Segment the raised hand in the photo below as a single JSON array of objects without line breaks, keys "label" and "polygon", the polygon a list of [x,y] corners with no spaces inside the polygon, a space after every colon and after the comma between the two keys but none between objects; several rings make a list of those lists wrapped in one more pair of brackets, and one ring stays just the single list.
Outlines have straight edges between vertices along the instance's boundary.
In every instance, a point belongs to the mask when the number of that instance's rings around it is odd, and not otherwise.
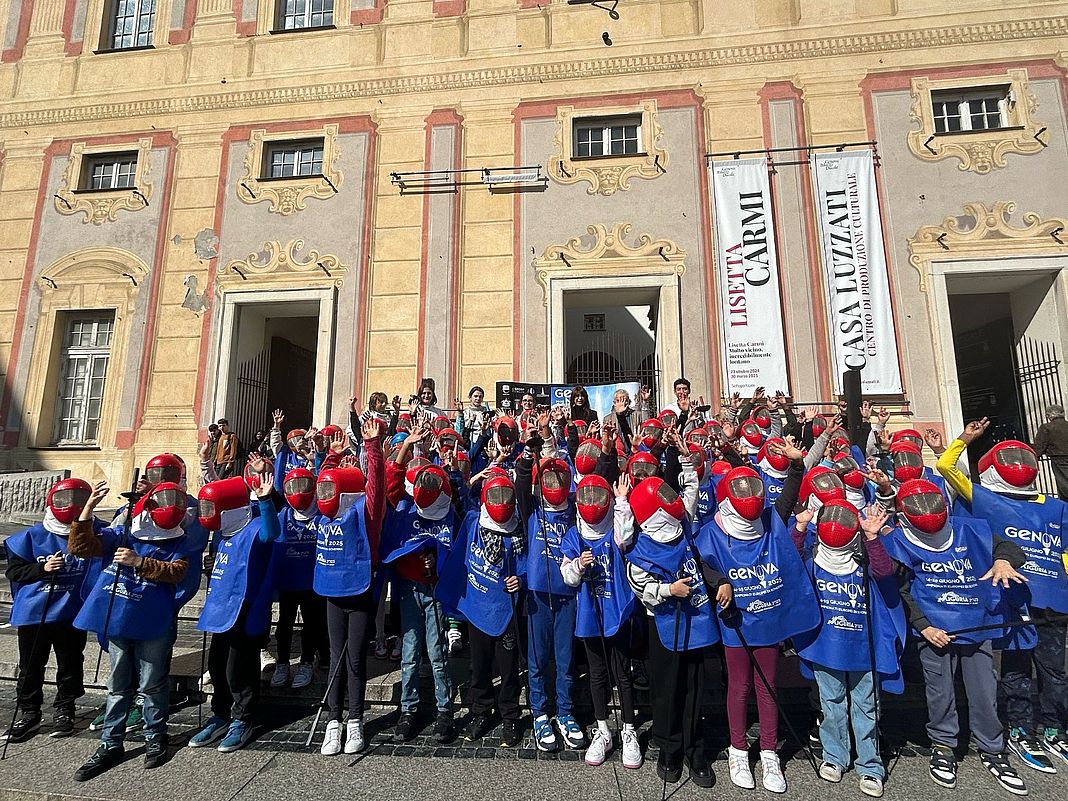
[{"label": "raised hand", "polygon": [[273,426],[275,430],[281,430],[281,426],[285,419],[285,415],[283,409],[275,409],[272,414]]},{"label": "raised hand", "polygon": [[650,399],[652,391],[650,387],[646,385],[642,385],[638,393],[638,398],[642,403],[646,403]]},{"label": "raised hand", "polygon": [[359,407],[359,402],[357,396],[350,396],[349,401],[349,407],[352,412],[358,415],[360,410]]},{"label": "raised hand", "polygon": [[870,541],[876,539],[886,524],[889,516],[886,510],[880,505],[869,505],[865,511],[865,516],[861,523],[861,528],[865,534],[865,538]]},{"label": "raised hand", "polygon": [[196,452],[198,457],[201,462],[205,462],[209,461],[208,455],[210,448],[210,441],[206,440],[202,442],[198,442]]},{"label": "raised hand", "polygon": [[258,472],[257,479],[253,490],[258,499],[265,499],[269,497],[273,490],[273,482],[272,477],[268,472]]},{"label": "raised hand", "polygon": [[620,473],[620,476],[614,486],[615,497],[618,499],[626,499],[629,495],[631,488],[631,480],[629,474],[625,473]]},{"label": "raised hand", "polygon": [[991,424],[990,418],[984,417],[979,420],[968,423],[959,438],[969,445],[984,434]]},{"label": "raised hand", "polygon": [[729,408],[736,411],[740,410],[743,404],[741,397],[739,392],[734,392],[730,397],[728,403]]},{"label": "raised hand", "polygon": [[765,397],[765,388],[761,386],[756,388],[751,399],[754,405],[760,403]]},{"label": "raised hand", "polygon": [[248,457],[248,463],[252,468],[253,472],[257,474],[262,474],[267,473],[270,469],[270,465],[262,456],[259,452],[251,452]]},{"label": "raised hand", "polygon": [[355,456],[350,454],[342,457],[339,462],[339,467],[344,468],[350,468],[359,466],[358,460]]},{"label": "raised hand", "polygon": [[381,436],[383,427],[381,421],[374,417],[369,417],[364,423],[361,429],[362,437],[364,441],[372,441],[377,439]]},{"label": "raised hand", "polygon": [[924,432],[924,440],[927,445],[936,455],[940,455],[945,449],[942,436],[939,432],[932,428],[927,428]]},{"label": "raised hand", "polygon": [[340,455],[348,448],[348,436],[342,431],[338,431],[332,436],[329,445],[329,449],[335,454]]},{"label": "raised hand", "polygon": [[860,403],[860,412],[862,420],[869,420],[873,411],[873,407],[870,401],[865,400]]},{"label": "raised hand", "polygon": [[789,442],[785,441],[781,443],[770,442],[767,446],[770,451],[777,455],[783,456],[793,461],[803,460],[804,456],[803,452],[795,446]]}]

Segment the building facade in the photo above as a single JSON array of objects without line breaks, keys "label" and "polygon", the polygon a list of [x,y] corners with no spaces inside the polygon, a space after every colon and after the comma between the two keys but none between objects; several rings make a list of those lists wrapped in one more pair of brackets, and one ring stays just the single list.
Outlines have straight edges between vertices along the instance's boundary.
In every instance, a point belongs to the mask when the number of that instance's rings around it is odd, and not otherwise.
[{"label": "building facade", "polygon": [[768,167],[781,305],[748,312],[782,321],[789,392],[802,402],[832,400],[837,385],[810,154],[861,148],[872,152],[902,392],[880,398],[917,427],[956,430],[969,412],[991,413],[1026,437],[1044,400],[1060,398],[1068,293],[1068,16],[1065,2],[962,0],[937,7],[919,0],[622,0],[616,5],[527,0],[0,0],[0,335],[2,470],[71,468],[77,475],[123,484],[135,464],[164,449],[192,458],[199,429],[227,414],[243,433],[269,425],[269,409],[283,405],[292,425],[345,421],[349,398],[380,390],[407,398],[423,375],[435,378],[442,403],[500,380],[593,383],[627,377],[652,382],[663,397],[681,373],[708,399],[724,392],[722,313],[708,163],[755,151]]}]

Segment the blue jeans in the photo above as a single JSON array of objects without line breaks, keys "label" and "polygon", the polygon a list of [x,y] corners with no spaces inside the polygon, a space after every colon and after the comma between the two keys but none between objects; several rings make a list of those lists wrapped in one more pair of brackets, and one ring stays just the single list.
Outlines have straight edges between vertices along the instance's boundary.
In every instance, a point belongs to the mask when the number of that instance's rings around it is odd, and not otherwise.
[{"label": "blue jeans", "polygon": [[169,669],[174,641],[172,630],[163,636],[152,640],[133,640],[125,638],[110,638],[109,643],[110,678],[101,741],[109,747],[123,744],[128,711],[136,694],[144,698],[143,711],[146,738],[150,739],[166,733],[169,707]]},{"label": "blue jeans", "polygon": [[393,583],[393,590],[397,594],[400,610],[402,634],[401,677],[401,712],[415,712],[419,701],[419,669],[422,661],[424,643],[431,664],[434,681],[436,706],[439,712],[452,713],[452,687],[444,647],[444,637],[442,627],[447,619],[441,604],[434,600],[432,586],[424,583],[415,583],[405,578],[396,578]]},{"label": "blue jeans", "polygon": [[576,623],[576,599],[567,597],[531,591],[526,595],[528,619],[528,674],[530,707],[535,718],[547,713],[546,683],[550,665],[555,665],[556,691],[556,715],[561,716],[572,715],[572,691],[573,679],[571,675],[572,655]]},{"label": "blue jeans", "polygon": [[855,768],[858,774],[883,779],[885,774],[879,751],[876,728],[872,673],[868,671],[849,672],[813,666],[825,718],[819,730],[825,761],[844,769],[850,766],[850,724],[853,731],[857,753]]}]

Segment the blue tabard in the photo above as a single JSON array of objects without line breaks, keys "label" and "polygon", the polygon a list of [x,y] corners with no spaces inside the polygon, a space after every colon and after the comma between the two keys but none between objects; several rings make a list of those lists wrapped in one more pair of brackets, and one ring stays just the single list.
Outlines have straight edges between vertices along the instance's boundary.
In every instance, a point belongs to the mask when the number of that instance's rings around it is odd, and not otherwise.
[{"label": "blue tabard", "polygon": [[[147,580],[139,576],[134,568],[120,566],[111,560],[116,549],[112,548],[95,581],[74,621],[77,628],[96,633],[101,638],[124,638],[136,640],[152,640],[162,637],[172,627],[178,606],[177,597],[178,585]],[[171,563],[186,557],[187,544],[185,535],[172,540],[144,541],[129,537],[121,545],[132,550],[142,557]],[[197,571],[198,565],[190,564],[187,570]],[[112,598],[114,584],[114,602]]]},{"label": "blue tabard", "polygon": [[370,547],[365,525],[365,508],[366,496],[361,494],[341,517],[334,520],[324,517],[319,519],[313,586],[316,593],[325,597],[344,597],[360,595],[371,587],[372,569]]},{"label": "blue tabard", "polygon": [[274,542],[273,564],[275,589],[281,592],[304,592],[312,589],[319,523],[325,519],[317,512],[306,520],[301,520],[296,517],[292,508],[287,505],[278,514],[281,535]]},{"label": "blue tabard", "polygon": [[586,569],[577,596],[576,634],[580,637],[612,637],[634,610],[635,598],[626,576],[626,563],[614,539],[611,526],[604,536],[592,542],[581,537],[576,527],[571,527],[565,535],[562,546],[563,555],[570,559],[577,559],[583,550],[590,550],[595,561]]},{"label": "blue tabard", "polygon": [[[1019,618],[1002,599],[1000,589],[994,588],[989,580],[979,580],[993,565],[991,532],[985,521],[962,517],[950,517],[954,537],[950,546],[940,552],[920,547],[909,540],[900,528],[895,529],[883,540],[890,555],[912,573],[910,592],[915,602],[933,626],[947,631],[1006,622],[1015,622]],[[991,640],[997,640],[1012,632],[997,627],[959,635],[953,641],[958,644],[976,644]]]},{"label": "blue tabard", "polygon": [[213,567],[209,578],[204,606],[197,626],[198,630],[217,633],[230,631],[236,624],[243,609],[247,609],[244,632],[251,637],[267,632],[270,624],[273,589],[271,566],[272,544],[260,541],[261,519],[257,517],[248,522],[242,529],[230,537],[220,538]]},{"label": "blue tabard", "polygon": [[[814,628],[820,624],[820,611],[812,586],[805,576],[803,565],[785,524],[774,510],[766,510],[763,515],[765,532],[761,537],[750,541],[727,537],[714,518],[698,534],[697,545],[701,557],[726,576],[733,589],[734,601],[741,614],[741,629],[748,645],[755,647],[773,645]],[[742,643],[736,629],[721,622],[720,631],[725,646],[740,647]]]},{"label": "blue tabard", "polygon": [[1068,613],[1068,580],[1063,559],[1064,552],[1063,527],[1067,504],[1055,498],[1040,496],[1041,500],[1015,499],[1001,495],[977,484],[973,484],[971,504],[960,498],[955,509],[970,512],[971,516],[984,520],[996,536],[1012,541],[1024,551],[1027,561],[1018,571],[1027,577],[1031,596],[1031,607],[1039,609],[1050,609],[1059,613]]},{"label": "blue tabard", "polygon": [[[73,556],[68,551],[68,539],[50,532],[41,523],[12,535],[3,542],[7,552],[27,562],[44,563],[50,555],[63,554],[65,564],[61,570],[46,574],[46,578],[36,582],[11,582],[13,601],[9,623],[15,627],[73,620],[82,605],[82,592],[90,560]],[[94,522],[94,528],[99,536],[104,525]]]},{"label": "blue tabard", "polygon": [[390,564],[407,555],[432,547],[436,554],[436,569],[439,574],[452,544],[457,528],[457,518],[453,508],[440,520],[429,520],[420,515],[415,504],[406,500],[393,509],[387,511],[384,522],[380,551],[383,555],[381,561],[385,564]]},{"label": "blue tabard", "polygon": [[662,601],[653,608],[653,616],[661,642],[668,650],[681,651],[691,650],[717,643],[720,638],[715,621],[715,602],[710,596],[697,564],[688,526],[684,523],[683,534],[670,544],[659,543],[639,531],[635,545],[626,556],[627,561],[646,571],[661,583],[671,583],[685,577],[693,578],[691,595],[684,599],[672,597]]},{"label": "blue tabard", "polygon": [[[871,652],[867,630],[868,623],[866,593],[863,584],[863,572],[859,565],[848,575],[831,574],[809,559],[806,568],[814,586],[822,617],[822,626],[794,637],[793,642],[804,667],[818,666],[840,671],[871,672]],[[907,623],[903,605],[892,575],[881,580],[871,579],[873,641],[876,665],[882,688],[888,692],[901,693],[904,687],[900,666],[900,656],[907,636]]]},{"label": "blue tabard", "polygon": [[[435,588],[435,595],[447,610],[458,614],[484,633],[496,638],[503,634],[512,618],[516,595],[505,590],[505,580],[509,575],[524,576],[526,568],[525,549],[518,554],[513,536],[502,536],[502,557],[494,563],[488,560],[485,550],[485,540],[478,522],[479,512],[473,511],[465,518],[454,547],[449,552]],[[518,526],[514,536],[522,536]]]},{"label": "blue tabard", "polygon": [[570,504],[564,511],[533,511],[529,518],[527,527],[528,537],[527,586],[532,592],[547,593],[558,596],[575,597],[577,589],[564,583],[560,569],[563,557],[561,545],[566,532],[575,525],[575,515]]}]

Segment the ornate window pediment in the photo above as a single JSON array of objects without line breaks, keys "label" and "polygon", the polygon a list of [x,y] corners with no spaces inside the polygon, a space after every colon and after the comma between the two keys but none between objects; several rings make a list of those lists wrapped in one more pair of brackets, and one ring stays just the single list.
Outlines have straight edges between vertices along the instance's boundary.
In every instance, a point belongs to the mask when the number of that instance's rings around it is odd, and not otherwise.
[{"label": "ornate window pediment", "polygon": [[[669,154],[658,146],[664,133],[657,119],[656,100],[647,100],[635,106],[611,107],[578,110],[572,106],[560,106],[557,112],[554,141],[555,153],[549,160],[548,173],[553,181],[560,184],[588,183],[587,194],[613,195],[618,191],[628,191],[632,178],[653,179],[666,172]],[[581,145],[575,131],[602,117],[607,121],[626,121],[630,118],[640,119],[637,132],[637,153],[622,152],[617,155],[584,156],[579,154]],[[633,133],[629,125],[626,132],[620,131],[620,144]],[[607,139],[603,153],[609,151]],[[633,149],[629,147],[620,147],[621,151]]]},{"label": "ornate window pediment", "polygon": [[88,146],[84,143],[75,143],[71,148],[66,169],[61,180],[61,185],[53,195],[54,207],[59,214],[66,216],[84,214],[83,222],[98,225],[116,220],[120,211],[136,212],[148,207],[154,187],[148,182],[152,144],[151,138],[144,138],[118,149],[136,155],[136,165],[131,185],[127,187],[102,189],[86,188],[86,166],[94,156],[116,152],[116,145],[98,146]]},{"label": "ornate window pediment", "polygon": [[931,262],[943,259],[991,258],[1047,252],[1061,254],[1068,252],[1068,220],[1060,218],[1044,219],[1034,211],[1022,214],[1022,226],[1013,225],[1010,220],[1017,207],[1014,201],[996,201],[991,208],[980,202],[966,203],[961,216],[946,217],[940,225],[922,226],[909,241],[910,263],[920,273],[920,290],[926,291]]},{"label": "ornate window pediment", "polygon": [[[268,134],[265,128],[251,131],[245,163],[245,173],[236,188],[237,197],[245,204],[269,203],[269,212],[288,215],[304,209],[309,198],[329,199],[337,193],[343,181],[343,175],[337,166],[339,155],[337,144],[339,129],[338,124],[330,124],[318,129]],[[299,142],[322,138],[321,173],[278,178],[270,178],[265,168],[265,145],[289,142]]]},{"label": "ornate window pediment", "polygon": [[267,283],[294,283],[304,286],[315,280],[329,282],[340,288],[347,269],[336,255],[324,253],[318,249],[306,247],[304,239],[295,239],[284,243],[276,240],[265,242],[262,250],[241,259],[231,260],[217,278],[216,285],[220,290],[226,288],[235,289],[247,281],[260,285]]},{"label": "ornate window pediment", "polygon": [[643,233],[633,238],[634,244],[630,242],[632,225],[628,223],[617,223],[610,229],[601,223],[587,226],[585,235],[574,237],[561,245],[550,245],[533,263],[538,281],[543,288],[547,305],[549,284],[554,278],[569,277],[603,277],[607,279],[637,275],[666,275],[683,276],[686,253],[670,240],[658,239]]},{"label": "ornate window pediment", "polygon": [[[959,170],[985,174],[1006,165],[1006,155],[1015,153],[1024,155],[1038,153],[1046,146],[1038,137],[1044,126],[1033,118],[1038,103],[1028,86],[1026,69],[1009,69],[1004,74],[935,81],[922,77],[913,79],[911,120],[914,127],[907,136],[908,146],[912,154],[925,161],[938,161],[948,158],[959,159]],[[956,117],[952,127],[975,128],[971,130],[949,130],[945,118],[936,121],[936,101],[948,94],[955,95],[964,100],[982,95],[999,93],[1002,98],[1000,105],[1000,123],[993,127],[971,126],[967,108],[963,109],[964,119]],[[979,109],[971,108],[979,125],[988,125]],[[947,113],[943,103],[938,103],[940,115]]]}]

